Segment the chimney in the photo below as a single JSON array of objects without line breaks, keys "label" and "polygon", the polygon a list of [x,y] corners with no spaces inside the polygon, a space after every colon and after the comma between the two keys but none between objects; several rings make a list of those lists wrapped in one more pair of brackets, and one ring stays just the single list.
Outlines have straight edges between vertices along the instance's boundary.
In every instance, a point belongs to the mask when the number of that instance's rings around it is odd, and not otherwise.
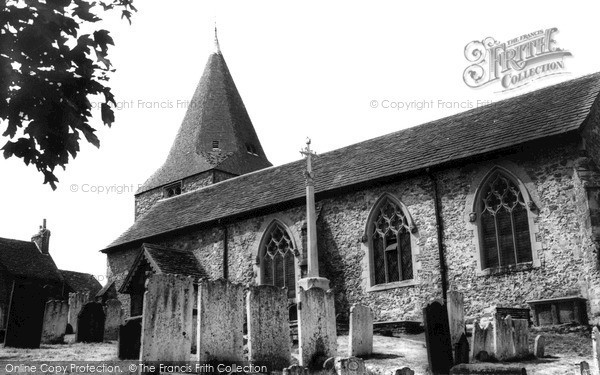
[{"label": "chimney", "polygon": [[46,227],[46,219],[43,219],[43,224],[40,228],[39,233],[33,236],[31,240],[34,242],[42,254],[49,254],[49,241],[51,232]]}]

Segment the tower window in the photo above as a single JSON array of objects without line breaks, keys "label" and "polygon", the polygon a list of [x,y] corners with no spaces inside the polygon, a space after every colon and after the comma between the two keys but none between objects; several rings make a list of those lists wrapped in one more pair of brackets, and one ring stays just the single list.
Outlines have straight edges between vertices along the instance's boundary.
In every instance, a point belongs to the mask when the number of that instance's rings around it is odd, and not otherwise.
[{"label": "tower window", "polygon": [[219,150],[219,141],[217,140],[213,140],[212,143],[212,147],[213,151],[215,151]]},{"label": "tower window", "polygon": [[178,181],[178,182],[169,185],[164,188],[163,193],[163,197],[165,198],[169,198],[178,195],[180,195],[182,191],[181,182],[182,181]]}]

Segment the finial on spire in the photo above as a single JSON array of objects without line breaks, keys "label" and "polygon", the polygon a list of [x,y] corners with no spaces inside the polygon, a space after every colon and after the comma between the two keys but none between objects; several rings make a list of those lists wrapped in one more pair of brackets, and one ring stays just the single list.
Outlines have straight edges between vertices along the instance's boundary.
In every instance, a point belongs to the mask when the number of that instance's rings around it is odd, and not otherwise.
[{"label": "finial on spire", "polygon": [[215,52],[217,53],[221,53],[218,38],[217,24],[215,20],[214,29],[214,34]]}]

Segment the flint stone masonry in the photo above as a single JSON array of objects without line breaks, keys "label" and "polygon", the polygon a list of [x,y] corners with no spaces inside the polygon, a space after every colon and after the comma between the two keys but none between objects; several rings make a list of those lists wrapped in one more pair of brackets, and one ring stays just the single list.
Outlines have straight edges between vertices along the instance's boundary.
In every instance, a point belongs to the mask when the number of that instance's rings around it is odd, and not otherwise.
[{"label": "flint stone masonry", "polygon": [[354,357],[348,357],[346,358],[336,358],[334,364],[335,371],[337,375],[367,375],[368,373],[365,367],[364,361],[360,358]]},{"label": "flint stone masonry", "polygon": [[76,342],[103,342],[105,316],[103,306],[97,302],[87,302],[82,308],[77,317]]},{"label": "flint stone masonry", "polygon": [[279,371],[289,366],[291,362],[291,342],[290,338],[287,306],[288,302],[287,295],[287,289],[268,285],[251,286],[247,298],[247,319],[249,362],[264,363],[272,370]]},{"label": "flint stone masonry", "polygon": [[161,274],[153,274],[147,279],[142,318],[141,347],[140,360],[146,362],[161,361],[166,362],[189,361],[191,349],[194,295],[193,278],[181,275]]},{"label": "flint stone masonry", "polygon": [[68,322],[72,327],[75,334],[77,330],[77,318],[81,310],[86,303],[89,302],[89,292],[78,292],[76,293],[69,293],[69,301]]},{"label": "flint stone masonry", "polygon": [[62,343],[66,331],[68,316],[69,306],[67,301],[57,300],[51,300],[46,303],[45,309],[43,325],[41,343]]},{"label": "flint stone masonry", "polygon": [[540,335],[537,335],[534,341],[534,350],[533,354],[538,358],[543,358],[545,354],[545,337]]},{"label": "flint stone masonry", "polygon": [[105,315],[104,340],[117,340],[120,326],[123,322],[123,312],[120,301],[116,299],[111,299],[106,301],[105,307]]},{"label": "flint stone masonry", "polygon": [[300,365],[314,369],[320,367],[322,360],[327,358],[336,356],[337,347],[336,318],[334,300],[334,294],[331,290],[325,291],[320,288],[313,287],[305,291],[304,289],[298,288],[298,296],[299,304],[298,308],[299,320],[299,359]]},{"label": "flint stone masonry", "polygon": [[200,362],[241,362],[245,360],[243,348],[244,302],[244,286],[240,284],[235,284],[223,279],[212,281],[203,281],[199,284],[198,295],[198,340],[197,349]]},{"label": "flint stone masonry", "polygon": [[482,321],[475,320],[473,323],[473,331],[471,349],[471,359],[474,360],[478,359],[480,352],[485,352],[489,354],[494,354],[494,328],[491,322],[486,320],[482,322]]},{"label": "flint stone masonry", "polygon": [[352,357],[368,356],[373,352],[373,315],[369,307],[355,304],[350,308],[349,348],[348,355]]}]

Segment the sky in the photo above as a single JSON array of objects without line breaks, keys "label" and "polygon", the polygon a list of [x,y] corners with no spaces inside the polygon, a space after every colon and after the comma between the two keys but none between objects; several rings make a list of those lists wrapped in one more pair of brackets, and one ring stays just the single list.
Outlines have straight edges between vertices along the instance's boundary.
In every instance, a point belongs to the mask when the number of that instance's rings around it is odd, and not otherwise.
[{"label": "sky", "polygon": [[[105,283],[106,257],[100,252],[134,222],[134,192],[164,161],[185,113],[185,101],[190,100],[210,53],[214,50],[214,27],[217,23],[220,47],[269,160],[276,166],[299,159],[307,136],[312,139],[312,149],[321,153],[564,81],[600,71],[600,50],[598,46],[600,2],[569,2],[569,7],[553,5],[547,1],[461,2],[433,1],[406,2],[390,1],[305,1],[301,2],[257,1],[135,0],[138,10],[130,25],[116,15],[107,17],[100,26],[109,30],[116,44],[108,51],[116,71],[109,81],[117,100],[116,121],[110,129],[101,124],[99,109],[94,112],[101,148],[83,144],[80,154],[56,174],[60,181],[56,192],[43,183],[43,176],[17,158],[0,161],[0,237],[29,240],[45,218],[51,231],[50,252],[59,268],[90,273]],[[465,57],[466,45],[490,37],[502,43],[549,27],[558,29],[553,36],[556,46],[573,54],[564,60],[563,74],[549,76],[508,92],[497,82],[477,89],[466,85],[462,74],[471,63]],[[92,97],[92,102],[97,108],[100,102]]]}]

